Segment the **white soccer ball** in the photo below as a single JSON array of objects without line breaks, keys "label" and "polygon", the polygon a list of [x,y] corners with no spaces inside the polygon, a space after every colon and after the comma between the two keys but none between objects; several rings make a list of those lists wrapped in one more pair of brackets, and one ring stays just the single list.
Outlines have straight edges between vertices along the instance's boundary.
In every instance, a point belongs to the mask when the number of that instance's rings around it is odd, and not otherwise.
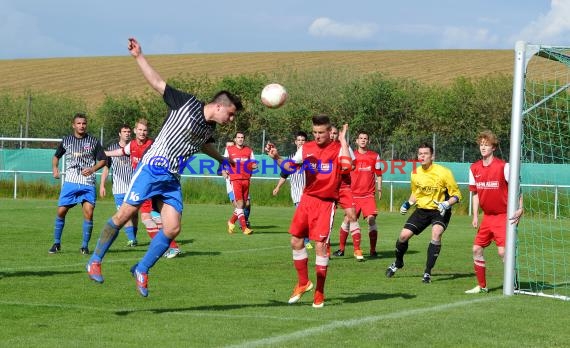
[{"label": "white soccer ball", "polygon": [[273,83],[266,85],[263,89],[261,93],[261,100],[264,105],[270,108],[277,108],[282,106],[286,102],[288,95],[286,89],[281,85],[277,83]]}]

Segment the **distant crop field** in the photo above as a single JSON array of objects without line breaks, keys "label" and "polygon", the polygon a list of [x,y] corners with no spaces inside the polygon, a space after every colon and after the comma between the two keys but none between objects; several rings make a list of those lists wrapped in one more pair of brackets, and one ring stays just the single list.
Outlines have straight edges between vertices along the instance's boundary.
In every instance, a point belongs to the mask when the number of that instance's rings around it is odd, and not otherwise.
[{"label": "distant crop field", "polygon": [[[262,73],[272,76],[279,76],[285,73],[294,72],[301,74],[306,71],[318,69],[339,69],[351,71],[356,75],[379,72],[391,77],[414,79],[420,82],[434,84],[446,84],[461,76],[476,78],[498,74],[512,74],[513,70],[514,54],[513,50],[435,50],[419,51],[337,51],[315,52],[280,52],[167,55],[153,55],[147,57],[150,62],[164,78],[187,75],[207,76],[213,79],[231,75]],[[9,92],[21,95],[28,90],[71,95],[82,98],[90,105],[95,105],[101,102],[106,95],[117,95],[122,94],[139,95],[149,90],[133,59],[125,51],[125,56],[115,57],[60,58],[42,59],[0,60],[0,74],[3,78],[0,84],[0,92]]]}]

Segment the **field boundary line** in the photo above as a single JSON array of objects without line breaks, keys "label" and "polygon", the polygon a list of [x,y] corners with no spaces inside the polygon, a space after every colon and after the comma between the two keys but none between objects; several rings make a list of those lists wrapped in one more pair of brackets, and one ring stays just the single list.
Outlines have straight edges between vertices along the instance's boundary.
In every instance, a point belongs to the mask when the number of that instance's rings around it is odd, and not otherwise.
[{"label": "field boundary line", "polygon": [[289,341],[297,340],[308,337],[314,334],[324,334],[329,333],[333,330],[340,328],[348,328],[390,319],[397,319],[410,316],[432,312],[438,312],[470,305],[478,303],[491,301],[506,298],[503,296],[495,296],[489,297],[462,301],[430,307],[407,310],[376,316],[371,316],[355,319],[339,321],[337,320],[330,323],[293,332],[282,335],[269,337],[261,339],[249,341],[234,345],[226,346],[228,348],[241,348],[245,347],[270,346]]}]

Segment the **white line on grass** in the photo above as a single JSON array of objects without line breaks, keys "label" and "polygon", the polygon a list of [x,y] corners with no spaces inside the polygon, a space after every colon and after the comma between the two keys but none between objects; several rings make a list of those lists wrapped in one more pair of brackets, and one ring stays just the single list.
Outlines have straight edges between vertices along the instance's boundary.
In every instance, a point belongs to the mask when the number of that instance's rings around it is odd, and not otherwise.
[{"label": "white line on grass", "polygon": [[348,328],[370,323],[399,318],[432,312],[440,312],[446,310],[488,301],[496,300],[504,298],[500,296],[495,296],[456,302],[424,308],[413,309],[376,316],[372,316],[349,320],[335,321],[327,324],[293,332],[287,334],[249,341],[234,345],[228,346],[228,348],[239,347],[255,347],[263,345],[271,346],[288,341],[292,341],[308,337],[314,334],[324,334],[329,333],[333,330],[339,328]]}]

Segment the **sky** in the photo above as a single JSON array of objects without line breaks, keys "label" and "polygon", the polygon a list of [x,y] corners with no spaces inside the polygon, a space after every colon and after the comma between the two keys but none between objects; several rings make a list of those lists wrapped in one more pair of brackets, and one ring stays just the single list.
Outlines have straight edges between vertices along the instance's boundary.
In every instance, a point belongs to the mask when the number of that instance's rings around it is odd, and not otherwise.
[{"label": "sky", "polygon": [[570,0],[317,0],[199,0],[103,0],[89,1],[67,0],[0,0],[0,59],[111,56],[127,55],[127,37],[137,37],[146,54],[177,54],[202,53],[356,50],[513,49],[517,40],[556,46],[570,46]]}]

